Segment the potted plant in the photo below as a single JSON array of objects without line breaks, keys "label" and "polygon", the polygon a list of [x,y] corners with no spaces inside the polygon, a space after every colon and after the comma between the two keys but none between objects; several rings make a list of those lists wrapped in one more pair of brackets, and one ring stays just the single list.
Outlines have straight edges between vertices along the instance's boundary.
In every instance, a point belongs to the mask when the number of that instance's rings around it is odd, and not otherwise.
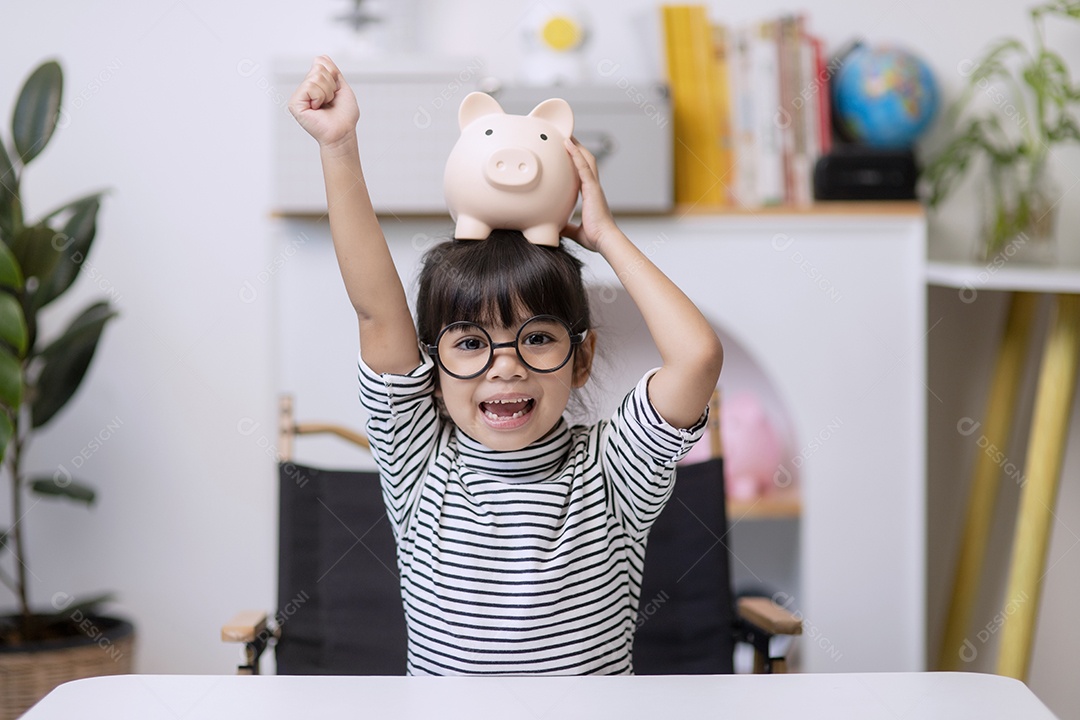
[{"label": "potted plant", "polygon": [[956,123],[956,133],[925,167],[923,175],[929,188],[929,202],[932,207],[945,200],[964,176],[979,169],[982,185],[979,257],[988,260],[1002,255],[1028,260],[1045,262],[1054,260],[1054,221],[1060,193],[1050,172],[1049,153],[1057,144],[1080,140],[1076,111],[1080,103],[1080,88],[1072,83],[1067,65],[1061,56],[1046,45],[1043,23],[1046,17],[1080,19],[1080,0],[1054,0],[1029,9],[1035,42],[1030,48],[1015,37],[998,40],[978,62],[963,61],[958,68],[967,78],[967,87],[950,111]]},{"label": "potted plant", "polygon": [[68,595],[57,595],[47,607],[32,605],[28,591],[28,559],[25,524],[46,512],[44,507],[30,512],[25,500],[33,494],[71,500],[89,505],[95,500],[93,490],[63,470],[32,477],[23,466],[27,447],[34,433],[52,420],[74,395],[85,375],[105,326],[116,313],[107,300],[91,303],[60,332],[46,338],[40,333],[42,312],[73,285],[83,266],[95,236],[97,215],[103,193],[97,192],[72,201],[32,222],[26,216],[21,193],[26,168],[45,148],[60,120],[63,74],[57,61],[40,64],[21,87],[12,116],[10,145],[0,136],[0,453],[3,473],[10,483],[11,517],[0,526],[0,579],[15,595],[18,613],[0,619],[0,717],[14,717],[60,682],[93,674],[131,671],[130,625],[91,614],[92,607],[107,596],[73,603]]}]

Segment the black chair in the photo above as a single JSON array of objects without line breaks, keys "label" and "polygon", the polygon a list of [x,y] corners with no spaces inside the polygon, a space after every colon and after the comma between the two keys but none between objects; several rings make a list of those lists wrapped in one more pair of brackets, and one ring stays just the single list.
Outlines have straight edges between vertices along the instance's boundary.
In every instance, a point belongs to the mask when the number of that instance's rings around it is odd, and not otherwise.
[{"label": "black chair", "polygon": [[[393,536],[385,512],[376,472],[317,469],[288,460],[295,435],[328,431],[366,447],[366,438],[344,428],[320,424],[295,425],[290,398],[282,400],[279,477],[280,504],[278,609],[271,626],[265,613],[241,613],[222,629],[223,640],[244,642],[245,651],[240,673],[257,673],[260,653],[273,642],[279,674],[392,675],[405,672],[406,639]],[[636,674],[731,674],[735,642],[749,642],[755,647],[755,672],[783,672],[785,660],[771,657],[769,647],[772,635],[801,633],[800,621],[765,598],[743,598],[735,602],[731,587],[722,458],[716,457],[698,464],[679,466],[673,496],[653,527],[648,541],[634,648]],[[713,448],[719,448],[714,426]]]},{"label": "black chair", "polygon": [[281,399],[278,436],[279,490],[278,608],[271,620],[264,611],[241,612],[222,628],[222,640],[244,643],[244,659],[237,672],[257,675],[260,655],[268,645],[274,645],[278,674],[403,675],[406,667],[406,634],[392,531],[384,509],[378,474],[372,471],[322,469],[292,462],[293,441],[300,434],[331,433],[367,449],[367,439],[343,427],[318,423],[298,424],[293,419],[293,401],[287,396]]},{"label": "black chair", "polygon": [[385,513],[377,472],[323,470],[287,462],[279,465],[279,482],[281,503],[277,624],[280,630],[275,651],[278,674],[404,675],[406,664],[406,634],[392,531]]},{"label": "black chair", "polygon": [[729,563],[731,555],[724,490],[723,457],[714,457],[701,463],[679,465],[673,494],[649,534],[641,592],[633,658],[636,675],[698,674],[732,674],[735,644],[743,641],[754,647],[754,671],[759,673],[786,672],[786,659],[773,656],[770,649],[772,636],[801,634],[801,621],[766,597],[734,598]]}]

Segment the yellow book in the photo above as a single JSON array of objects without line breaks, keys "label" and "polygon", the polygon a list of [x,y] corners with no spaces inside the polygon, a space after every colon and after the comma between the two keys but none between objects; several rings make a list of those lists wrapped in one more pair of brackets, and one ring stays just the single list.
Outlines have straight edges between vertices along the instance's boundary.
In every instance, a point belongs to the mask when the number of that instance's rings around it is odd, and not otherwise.
[{"label": "yellow book", "polygon": [[687,86],[688,77],[685,73],[689,63],[686,54],[687,46],[681,21],[685,8],[665,5],[662,9],[668,79],[670,91],[672,113],[674,194],[676,203],[683,203],[688,195],[689,173],[688,159],[692,159],[685,144],[691,115],[688,111],[688,107],[691,103],[691,89]]},{"label": "yellow book", "polygon": [[721,88],[712,29],[704,5],[662,6],[674,122],[674,150],[675,200],[680,204],[715,206],[724,204],[728,196],[726,188],[734,181],[730,176],[730,157],[726,164],[722,150]]},{"label": "yellow book", "polygon": [[695,184],[693,188],[691,201],[706,205],[722,205],[726,197],[719,140],[720,128],[718,82],[712,28],[704,5],[695,5],[690,7],[689,17],[691,46],[693,50],[692,67],[695,88],[694,133],[695,140],[693,150],[698,161],[695,167]]}]

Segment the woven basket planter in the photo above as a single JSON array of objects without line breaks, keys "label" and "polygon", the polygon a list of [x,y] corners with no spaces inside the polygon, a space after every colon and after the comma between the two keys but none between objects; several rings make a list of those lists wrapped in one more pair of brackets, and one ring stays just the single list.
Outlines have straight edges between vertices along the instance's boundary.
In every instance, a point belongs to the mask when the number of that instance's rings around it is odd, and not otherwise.
[{"label": "woven basket planter", "polygon": [[18,717],[57,686],[67,681],[96,676],[131,673],[133,668],[134,628],[131,623],[114,618],[91,615],[79,618],[77,625],[82,634],[66,638],[61,638],[14,647],[0,646],[0,720],[12,720]]}]

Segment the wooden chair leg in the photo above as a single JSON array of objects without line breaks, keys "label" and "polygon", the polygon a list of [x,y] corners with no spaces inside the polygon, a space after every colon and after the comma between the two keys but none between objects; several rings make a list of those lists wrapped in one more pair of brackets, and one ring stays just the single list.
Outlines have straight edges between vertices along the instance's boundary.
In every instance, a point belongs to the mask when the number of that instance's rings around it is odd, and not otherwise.
[{"label": "wooden chair leg", "polygon": [[782,674],[787,673],[788,669],[786,657],[772,657],[760,648],[755,645],[754,652],[754,657],[752,670],[753,674]]},{"label": "wooden chair leg", "polygon": [[759,648],[755,647],[754,651],[753,674],[766,674],[768,666],[767,659],[767,654],[761,651]]},{"label": "wooden chair leg", "polygon": [[[1002,473],[1000,465],[987,452],[979,452],[976,456],[965,521],[937,668],[944,671],[959,670],[963,665],[961,653],[970,627],[972,614],[979,591],[985,553]],[[1024,359],[1030,342],[1030,332],[1038,307],[1039,295],[1020,291],[1012,295],[1005,330],[998,354],[986,407],[985,418],[979,429],[988,442],[999,448],[1005,447],[1009,436],[1010,422],[1014,416]]]},{"label": "wooden chair leg", "polygon": [[1046,561],[1047,549],[1077,378],[1077,366],[1080,359],[1080,295],[1059,295],[1040,370],[1026,463],[1025,482],[1021,495],[1011,560],[1006,604],[1013,611],[1005,613],[998,659],[998,673],[1025,681],[1029,669],[1032,643]]}]

